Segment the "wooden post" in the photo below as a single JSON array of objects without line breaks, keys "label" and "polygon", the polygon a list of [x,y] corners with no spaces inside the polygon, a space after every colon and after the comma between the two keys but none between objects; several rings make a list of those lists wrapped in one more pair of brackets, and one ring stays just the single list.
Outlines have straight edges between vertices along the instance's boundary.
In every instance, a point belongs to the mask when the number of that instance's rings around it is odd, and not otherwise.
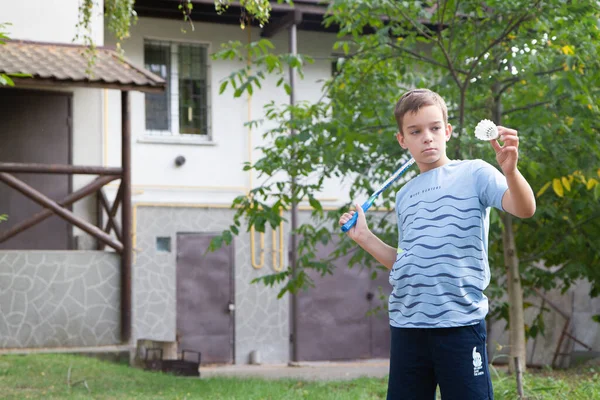
[{"label": "wooden post", "polygon": [[[103,210],[100,199],[100,191],[99,189],[96,193],[95,199],[96,213],[96,224],[98,227],[102,227],[103,223]],[[98,240],[96,240],[96,250],[100,251],[104,249],[105,245],[102,241]],[[105,231],[107,234],[109,233]]]},{"label": "wooden post", "polygon": [[131,138],[130,115],[130,100],[128,91],[121,91],[122,142],[122,163],[121,167],[123,172],[121,185],[122,187],[122,207],[121,211],[122,223],[122,238],[123,250],[121,260],[121,338],[122,342],[128,344],[131,339],[132,321],[131,317],[132,303],[131,283],[132,267],[132,213],[131,190]]}]

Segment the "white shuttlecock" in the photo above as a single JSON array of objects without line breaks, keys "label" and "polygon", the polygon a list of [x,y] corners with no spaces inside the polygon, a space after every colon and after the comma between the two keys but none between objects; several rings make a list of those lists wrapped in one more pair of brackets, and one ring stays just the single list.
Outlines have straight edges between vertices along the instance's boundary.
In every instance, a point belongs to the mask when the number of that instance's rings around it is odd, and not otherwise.
[{"label": "white shuttlecock", "polygon": [[486,140],[486,141],[495,139],[499,137],[498,130],[496,126],[492,121],[487,119],[482,119],[477,125],[475,129],[475,135],[478,139],[482,140]]}]

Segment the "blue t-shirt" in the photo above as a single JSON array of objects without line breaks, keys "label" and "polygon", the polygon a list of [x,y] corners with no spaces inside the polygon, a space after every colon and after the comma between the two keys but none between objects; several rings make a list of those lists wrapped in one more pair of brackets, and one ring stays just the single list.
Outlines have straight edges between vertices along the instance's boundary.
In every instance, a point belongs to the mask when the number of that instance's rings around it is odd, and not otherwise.
[{"label": "blue t-shirt", "polygon": [[502,197],[508,188],[505,177],[494,167],[482,160],[452,161],[445,165],[420,174],[402,187],[397,193],[396,202],[399,236],[398,253],[389,278],[393,288],[389,301],[389,317],[391,326],[406,328],[425,328],[452,327],[472,325],[483,319],[488,311],[488,298],[482,293],[490,281],[488,253],[489,207],[494,206],[502,211]]}]

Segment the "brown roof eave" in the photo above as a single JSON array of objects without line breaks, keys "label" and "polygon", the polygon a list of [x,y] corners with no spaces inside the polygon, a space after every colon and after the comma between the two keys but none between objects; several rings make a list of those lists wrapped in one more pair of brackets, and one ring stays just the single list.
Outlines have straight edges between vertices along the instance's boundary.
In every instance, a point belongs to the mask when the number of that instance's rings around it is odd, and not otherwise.
[{"label": "brown roof eave", "polygon": [[65,80],[52,79],[36,77],[25,77],[23,78],[12,78],[16,88],[25,88],[29,89],[40,88],[65,88],[78,87],[87,88],[110,89],[124,91],[137,91],[147,93],[163,93],[167,85],[148,86],[131,84],[123,84],[115,82],[111,83],[107,82],[91,81]]},{"label": "brown roof eave", "polygon": [[16,87],[60,87],[87,87],[146,92],[163,92],[166,87],[166,82],[160,77],[143,68],[138,67],[119,55],[116,51],[105,47],[97,47],[94,61],[92,66],[88,65],[89,57],[86,46],[60,43],[46,43],[12,40],[8,40],[4,45],[0,45],[0,73],[10,74],[24,74],[28,77],[13,77]]}]

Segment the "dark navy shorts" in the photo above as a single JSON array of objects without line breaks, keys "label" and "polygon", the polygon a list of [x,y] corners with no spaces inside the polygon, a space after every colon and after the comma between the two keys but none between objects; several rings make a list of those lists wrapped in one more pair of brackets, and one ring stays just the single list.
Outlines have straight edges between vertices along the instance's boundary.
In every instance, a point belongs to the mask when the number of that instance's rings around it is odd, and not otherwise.
[{"label": "dark navy shorts", "polygon": [[493,393],[486,349],[486,330],[485,319],[476,325],[452,328],[401,328],[391,327],[391,343],[390,366],[387,400],[434,400],[436,388],[439,384],[442,400],[493,400]]}]

